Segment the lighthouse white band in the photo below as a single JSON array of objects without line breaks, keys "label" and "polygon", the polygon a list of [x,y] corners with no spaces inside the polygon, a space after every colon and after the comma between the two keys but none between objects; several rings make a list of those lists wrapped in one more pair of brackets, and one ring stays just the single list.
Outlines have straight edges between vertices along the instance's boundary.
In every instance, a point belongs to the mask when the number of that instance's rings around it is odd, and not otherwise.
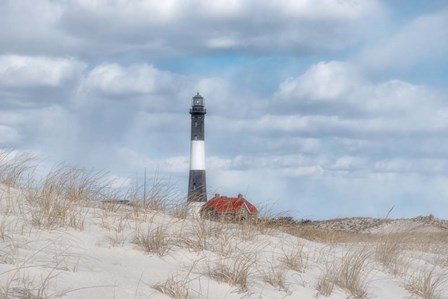
[{"label": "lighthouse white band", "polygon": [[191,143],[191,147],[190,166],[190,170],[205,170],[205,152],[204,141],[202,140],[192,140]]}]

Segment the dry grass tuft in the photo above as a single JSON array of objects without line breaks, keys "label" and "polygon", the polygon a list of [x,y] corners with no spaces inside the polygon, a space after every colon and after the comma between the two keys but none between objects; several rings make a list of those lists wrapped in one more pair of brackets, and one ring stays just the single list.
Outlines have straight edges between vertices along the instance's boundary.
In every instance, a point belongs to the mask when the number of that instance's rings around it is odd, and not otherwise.
[{"label": "dry grass tuft", "polygon": [[406,274],[408,267],[407,263],[401,258],[400,254],[403,249],[405,243],[407,243],[405,235],[397,234],[390,235],[385,235],[382,239],[378,240],[374,248],[375,258],[384,266],[394,275],[402,275]]},{"label": "dry grass tuft", "polygon": [[321,295],[327,296],[331,295],[334,285],[337,285],[350,293],[353,298],[367,298],[367,282],[368,274],[365,269],[370,253],[366,250],[354,253],[350,252],[346,253],[338,263],[334,264],[327,264],[326,268],[320,278],[318,284],[317,289]]},{"label": "dry grass tuft", "polygon": [[0,238],[3,242],[4,241],[10,236],[8,236],[9,224],[7,221],[6,217],[0,216],[1,217],[0,224]]},{"label": "dry grass tuft", "polygon": [[40,228],[71,227],[82,230],[84,227],[85,218],[88,211],[85,207],[92,201],[101,200],[104,196],[106,191],[109,187],[110,182],[105,179],[105,174],[100,172],[94,172],[86,170],[62,166],[52,171],[40,182],[31,186],[26,194],[26,201],[30,210],[32,224]]},{"label": "dry grass tuft", "polygon": [[12,239],[6,239],[8,240],[2,242],[0,246],[0,264],[12,264],[15,262],[16,258],[16,254],[19,248],[19,245]]},{"label": "dry grass tuft", "polygon": [[38,279],[30,276],[24,272],[24,264],[23,264],[17,268],[1,274],[8,274],[8,279],[5,281],[0,281],[0,299],[11,299],[15,298],[20,299],[46,299],[60,297],[55,293],[50,293],[50,285],[54,279],[59,275],[55,273],[55,269],[52,269]]},{"label": "dry grass tuft", "polygon": [[206,220],[199,218],[200,219],[195,219],[189,224],[189,228],[184,231],[188,233],[183,236],[182,240],[185,245],[193,250],[198,251],[212,249],[216,244],[221,242],[218,241],[221,237],[226,235],[225,224],[219,222],[215,222]]},{"label": "dry grass tuft", "polygon": [[342,260],[339,266],[337,271],[337,275],[336,284],[345,289],[349,291],[354,298],[367,298],[367,274],[365,271],[365,266],[370,253],[366,252],[359,252],[361,253],[350,254],[352,253],[347,254]]},{"label": "dry grass tuft", "polygon": [[181,219],[185,219],[188,217],[189,213],[188,207],[187,203],[184,202],[180,203],[178,202],[173,204],[170,210],[172,215],[177,218]]},{"label": "dry grass tuft", "polygon": [[166,295],[171,298],[178,299],[186,299],[190,298],[189,294],[190,292],[189,288],[187,286],[188,281],[184,280],[175,280],[172,276],[162,283],[160,283],[150,286],[154,289]]},{"label": "dry grass tuft", "polygon": [[448,281],[448,273],[436,274],[435,271],[435,267],[429,271],[424,271],[420,272],[412,277],[405,286],[408,291],[413,294],[422,298],[427,299],[437,299],[441,298],[441,294],[442,290],[446,290],[446,285]]},{"label": "dry grass tuft", "polygon": [[244,292],[248,291],[248,282],[252,266],[256,263],[256,258],[252,255],[244,254],[240,254],[235,257],[231,259],[223,260],[219,261],[208,269],[209,276],[219,281],[222,281],[238,287],[240,291]]},{"label": "dry grass tuft", "polygon": [[399,253],[401,249],[401,240],[398,238],[390,236],[385,236],[384,240],[382,242],[378,242],[375,247],[375,255],[376,259],[384,265],[388,266],[389,265],[396,262],[399,255]]},{"label": "dry grass tuft", "polygon": [[142,204],[146,210],[147,209],[155,211],[159,211],[168,212],[171,206],[175,206],[178,205],[179,199],[180,196],[176,190],[175,185],[169,180],[163,180],[159,175],[157,171],[153,176],[152,183],[148,187],[148,188],[143,190],[142,199]]},{"label": "dry grass tuft", "polygon": [[281,261],[286,268],[292,270],[299,272],[304,272],[305,269],[307,265],[307,259],[308,259],[305,255],[303,251],[303,244],[298,244],[292,247],[292,249],[283,249],[283,256],[281,257]]},{"label": "dry grass tuft", "polygon": [[260,222],[259,222],[248,220],[243,220],[238,223],[239,235],[240,238],[245,241],[253,240],[258,236],[266,232],[265,228],[267,227]]},{"label": "dry grass tuft", "polygon": [[38,190],[28,195],[27,199],[28,203],[31,208],[30,215],[31,213],[31,223],[35,226],[40,228],[71,227],[82,230],[84,227],[85,218],[87,211],[77,205],[67,200],[60,194],[55,193],[54,190]]},{"label": "dry grass tuft", "polygon": [[165,226],[160,226],[151,230],[149,227],[146,232],[143,232],[139,229],[136,231],[133,242],[146,253],[151,253],[156,254],[160,256],[166,255],[172,247],[172,243],[169,237],[168,228]]},{"label": "dry grass tuft", "polygon": [[103,220],[103,226],[111,231],[111,233],[107,235],[107,238],[109,242],[112,246],[122,246],[126,243],[128,236],[128,234],[126,234],[126,229],[131,227],[130,226],[129,221],[125,215],[124,217],[120,217],[117,219],[113,219],[113,223],[111,224],[106,224],[105,220]]},{"label": "dry grass tuft", "polygon": [[281,266],[277,266],[271,265],[270,266],[269,270],[264,272],[263,275],[263,280],[272,286],[281,290],[288,291],[288,289],[286,285],[286,269]]},{"label": "dry grass tuft", "polygon": [[334,266],[327,264],[326,267],[319,278],[318,281],[316,288],[319,294],[326,297],[331,295],[333,291],[335,283],[336,278],[335,277],[335,273]]},{"label": "dry grass tuft", "polygon": [[9,189],[8,193],[5,198],[2,198],[3,202],[2,200],[0,208],[1,209],[1,213],[6,216],[14,216],[23,214],[24,208],[24,203],[22,200],[18,200],[9,194],[10,190]]},{"label": "dry grass tuft", "polygon": [[234,255],[235,253],[238,249],[239,244],[239,240],[235,239],[234,235],[230,232],[224,231],[221,236],[214,241],[211,245],[209,249],[210,250],[218,254],[222,257],[228,258]]},{"label": "dry grass tuft", "polygon": [[0,183],[5,185],[10,188],[19,187],[23,182],[24,178],[28,172],[35,168],[36,158],[29,154],[25,153],[21,153],[0,151]]}]

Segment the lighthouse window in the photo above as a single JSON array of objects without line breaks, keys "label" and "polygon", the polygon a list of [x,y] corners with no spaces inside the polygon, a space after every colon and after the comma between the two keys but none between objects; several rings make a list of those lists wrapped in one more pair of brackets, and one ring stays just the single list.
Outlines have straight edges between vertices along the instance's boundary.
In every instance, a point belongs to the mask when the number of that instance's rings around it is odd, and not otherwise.
[{"label": "lighthouse window", "polygon": [[194,183],[193,186],[193,190],[196,190],[196,183]]},{"label": "lighthouse window", "polygon": [[197,126],[197,124],[196,120],[194,124],[195,126],[196,128]]}]

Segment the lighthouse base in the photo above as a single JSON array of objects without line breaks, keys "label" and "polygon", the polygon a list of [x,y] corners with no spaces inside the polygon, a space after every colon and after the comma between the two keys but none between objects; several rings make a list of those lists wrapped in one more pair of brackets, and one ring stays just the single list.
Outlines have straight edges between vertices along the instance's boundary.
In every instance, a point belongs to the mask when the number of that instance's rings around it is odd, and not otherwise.
[{"label": "lighthouse base", "polygon": [[206,178],[206,172],[205,170],[201,170],[193,169],[195,170],[190,170],[189,177],[189,181],[188,194],[187,201],[190,202],[203,202],[203,203],[207,201]]},{"label": "lighthouse base", "polygon": [[201,216],[201,209],[204,204],[204,202],[188,202],[187,204],[187,208],[188,216],[194,218],[200,218]]}]

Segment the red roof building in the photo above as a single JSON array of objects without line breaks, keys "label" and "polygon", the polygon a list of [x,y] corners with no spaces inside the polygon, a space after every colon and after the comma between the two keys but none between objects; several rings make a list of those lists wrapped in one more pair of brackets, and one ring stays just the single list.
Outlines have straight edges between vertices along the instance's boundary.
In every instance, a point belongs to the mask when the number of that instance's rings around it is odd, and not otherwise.
[{"label": "red roof building", "polygon": [[212,218],[219,216],[224,216],[234,218],[244,219],[249,218],[256,218],[258,213],[257,208],[248,201],[240,194],[238,194],[238,197],[228,197],[215,194],[215,196],[202,206],[201,210],[201,214]]}]

